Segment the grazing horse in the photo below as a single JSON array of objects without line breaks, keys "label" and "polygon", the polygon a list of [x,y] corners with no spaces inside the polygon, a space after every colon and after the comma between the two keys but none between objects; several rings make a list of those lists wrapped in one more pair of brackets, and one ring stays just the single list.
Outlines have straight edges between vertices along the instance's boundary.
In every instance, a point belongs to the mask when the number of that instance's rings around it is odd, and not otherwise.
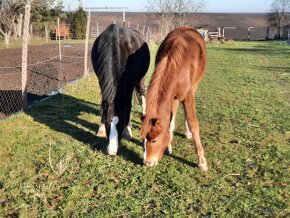
[{"label": "grazing horse", "polygon": [[195,29],[184,27],[179,27],[169,33],[161,45],[157,53],[154,73],[153,73],[146,96],[146,115],[142,117],[141,134],[141,138],[144,139],[144,165],[149,166],[156,165],[161,158],[166,147],[170,154],[172,151],[171,144],[175,122],[176,111],[180,100],[183,104],[186,118],[187,135],[188,139],[193,137],[195,143],[199,161],[200,170],[207,171],[207,163],[204,154],[204,150],[200,140],[199,125],[196,115],[194,95],[199,83],[203,77],[206,63],[206,50],[205,43],[201,35]]},{"label": "grazing horse", "polygon": [[126,126],[131,136],[130,125],[130,117],[132,96],[134,88],[141,95],[144,102],[142,106],[144,109],[145,99],[144,77],[148,69],[150,61],[150,56],[149,49],[140,32],[136,30],[132,30],[115,24],[112,24],[98,37],[94,43],[91,56],[94,69],[99,81],[99,85],[101,89],[102,97],[102,115],[101,124],[98,132],[98,136],[109,137],[109,144],[107,150],[110,155],[116,155],[118,150],[118,146]]}]

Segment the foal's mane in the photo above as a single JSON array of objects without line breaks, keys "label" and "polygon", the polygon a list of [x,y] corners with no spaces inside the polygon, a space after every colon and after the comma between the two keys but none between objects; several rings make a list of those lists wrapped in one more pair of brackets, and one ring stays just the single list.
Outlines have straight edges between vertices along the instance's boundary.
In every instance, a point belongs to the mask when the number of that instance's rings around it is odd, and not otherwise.
[{"label": "foal's mane", "polygon": [[187,42],[183,36],[185,31],[189,29],[185,28],[179,28],[180,31],[176,31],[169,34],[160,46],[156,58],[155,69],[149,85],[149,87],[146,96],[146,115],[143,121],[141,128],[141,138],[145,138],[150,130],[150,123],[151,119],[162,118],[167,113],[165,113],[168,109],[171,110],[172,99],[174,98],[174,90],[175,90],[178,78],[178,72],[182,70],[186,58],[187,46]]}]

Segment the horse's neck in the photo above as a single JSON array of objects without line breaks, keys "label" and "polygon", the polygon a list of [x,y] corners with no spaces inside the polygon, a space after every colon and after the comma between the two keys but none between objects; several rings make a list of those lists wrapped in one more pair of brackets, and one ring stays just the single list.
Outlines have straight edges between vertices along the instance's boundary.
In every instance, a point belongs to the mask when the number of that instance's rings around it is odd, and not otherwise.
[{"label": "horse's neck", "polygon": [[172,101],[170,98],[168,101],[168,99],[164,101],[161,101],[158,107],[158,116],[161,121],[164,125],[165,126],[169,126],[170,122],[171,114]]}]

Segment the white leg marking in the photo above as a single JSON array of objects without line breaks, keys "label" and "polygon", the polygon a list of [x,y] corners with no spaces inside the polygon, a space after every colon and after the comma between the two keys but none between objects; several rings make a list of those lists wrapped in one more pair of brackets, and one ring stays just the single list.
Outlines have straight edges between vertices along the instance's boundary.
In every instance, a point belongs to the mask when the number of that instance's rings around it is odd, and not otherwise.
[{"label": "white leg marking", "polygon": [[103,138],[107,137],[106,134],[106,129],[104,124],[102,123],[101,123],[97,133],[98,138],[99,137],[105,137]]},{"label": "white leg marking", "polygon": [[127,127],[127,130],[130,136],[131,139],[132,137],[132,133],[131,126],[129,124]]},{"label": "white leg marking", "polygon": [[142,94],[141,98],[142,102],[142,114],[145,115],[146,113],[146,100],[144,96]]},{"label": "white leg marking", "polygon": [[188,139],[192,139],[192,134],[190,130],[189,129],[188,123],[189,122],[185,121],[186,133],[186,138]]},{"label": "white leg marking", "polygon": [[118,125],[119,119],[117,116],[114,116],[111,123],[110,133],[109,140],[109,144],[107,150],[109,155],[117,155],[118,147],[118,132],[116,128],[117,123]]}]

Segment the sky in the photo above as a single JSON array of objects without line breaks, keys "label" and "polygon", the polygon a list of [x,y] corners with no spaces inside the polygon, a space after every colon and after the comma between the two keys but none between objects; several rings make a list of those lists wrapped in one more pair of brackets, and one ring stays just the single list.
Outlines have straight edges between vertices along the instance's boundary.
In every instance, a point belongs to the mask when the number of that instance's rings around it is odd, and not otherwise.
[{"label": "sky", "polygon": [[[202,12],[246,12],[250,13],[259,12],[269,12],[272,0],[214,0],[206,0],[208,1],[205,8]],[[81,0],[84,7],[106,7],[104,6],[113,7],[128,7],[128,11],[146,12],[146,7],[147,0],[101,0],[103,1],[97,0]],[[76,9],[79,3],[79,0],[63,0],[66,10],[72,10]]]}]

